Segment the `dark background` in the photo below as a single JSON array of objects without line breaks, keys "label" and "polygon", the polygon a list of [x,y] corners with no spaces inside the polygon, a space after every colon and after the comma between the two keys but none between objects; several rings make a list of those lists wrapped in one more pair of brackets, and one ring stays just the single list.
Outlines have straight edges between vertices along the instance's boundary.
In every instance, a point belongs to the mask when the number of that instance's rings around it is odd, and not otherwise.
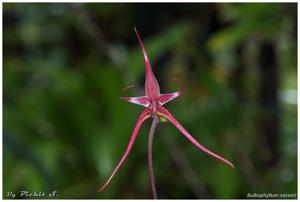
[{"label": "dark background", "polygon": [[[151,198],[147,170],[147,136],[151,122],[147,121],[141,129],[137,140],[129,157],[103,193],[96,193],[96,186],[105,182],[120,159],[125,149],[137,118],[143,108],[122,101],[119,97],[123,95],[138,96],[144,95],[144,69],[143,58],[133,28],[135,25],[144,41],[155,74],[160,84],[162,93],[178,90],[178,85],[171,77],[179,78],[185,85],[186,93],[166,106],[191,134],[205,146],[235,163],[235,170],[198,150],[170,123],[160,123],[154,139],[154,168],[159,198],[174,199],[189,198],[247,198],[247,193],[288,193],[293,194],[297,192],[297,9],[296,3],[220,4],[166,4],[130,3],[125,4],[100,3],[94,4],[3,3],[3,47],[4,51],[3,72],[3,198],[7,198],[7,191],[59,191],[59,198],[69,198],[146,199]],[[135,84],[135,88],[122,92],[123,87]]]}]

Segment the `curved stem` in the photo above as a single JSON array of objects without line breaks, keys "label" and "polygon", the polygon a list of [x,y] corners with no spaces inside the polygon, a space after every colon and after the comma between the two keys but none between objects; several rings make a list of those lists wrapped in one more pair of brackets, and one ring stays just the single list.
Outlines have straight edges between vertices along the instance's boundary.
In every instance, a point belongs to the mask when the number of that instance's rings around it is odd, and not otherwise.
[{"label": "curved stem", "polygon": [[148,171],[150,182],[151,189],[152,193],[153,199],[157,199],[157,194],[156,190],[155,181],[153,170],[152,155],[152,151],[153,139],[157,124],[158,124],[159,120],[158,116],[156,115],[153,116],[153,121],[151,127],[148,138]]}]

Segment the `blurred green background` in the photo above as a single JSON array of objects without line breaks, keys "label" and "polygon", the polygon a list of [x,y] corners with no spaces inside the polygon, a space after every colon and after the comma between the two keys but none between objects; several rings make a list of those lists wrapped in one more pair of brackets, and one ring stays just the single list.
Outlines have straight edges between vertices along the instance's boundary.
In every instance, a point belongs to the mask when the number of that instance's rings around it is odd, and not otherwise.
[{"label": "blurred green background", "polygon": [[[147,121],[142,127],[132,151],[124,164],[103,193],[96,193],[96,187],[106,181],[124,152],[138,116],[143,108],[121,101],[120,96],[144,96],[144,67],[143,58],[133,29],[135,25],[144,41],[154,71],[160,84],[162,93],[178,90],[178,85],[171,77],[179,78],[185,85],[186,93],[166,106],[191,134],[205,146],[234,163],[236,170],[198,150],[170,123],[159,123],[154,140],[154,170],[157,183],[158,197],[167,199],[198,198],[226,199],[247,198],[247,193],[297,193],[297,3],[230,4],[226,3],[207,4],[201,3],[190,4],[106,3],[77,4],[47,3],[3,3],[3,46],[4,50],[3,79],[3,198],[9,198],[6,192],[33,191],[58,191],[58,198],[73,199],[91,198],[116,199],[151,199],[147,169],[147,135],[152,121]],[[132,84],[136,87],[123,92],[124,87]]]}]

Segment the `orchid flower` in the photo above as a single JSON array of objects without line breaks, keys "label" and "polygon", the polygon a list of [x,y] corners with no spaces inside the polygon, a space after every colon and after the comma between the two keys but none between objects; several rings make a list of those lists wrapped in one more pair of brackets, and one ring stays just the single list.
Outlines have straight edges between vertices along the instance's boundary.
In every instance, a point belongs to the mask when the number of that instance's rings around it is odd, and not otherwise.
[{"label": "orchid flower", "polygon": [[[145,120],[151,117],[157,121],[158,124],[160,118],[165,118],[170,122],[191,142],[199,149],[205,153],[221,161],[234,168],[234,166],[231,162],[207,149],[203,146],[185,129],[163,105],[181,95],[184,91],[182,87],[179,91],[171,93],[160,94],[160,88],[156,78],[152,70],[144,45],[135,27],[134,28],[135,32],[142,50],[142,52],[144,59],[146,75],[145,84],[145,96],[135,97],[120,97],[125,101],[145,107],[144,111],[140,115],[136,123],[135,127],[131,136],[127,147],[124,154],[111,175],[105,183],[97,192],[101,192],[109,183],[126,159],[130,152],[136,139],[139,130],[141,126]],[[155,128],[154,126],[150,129]]]}]

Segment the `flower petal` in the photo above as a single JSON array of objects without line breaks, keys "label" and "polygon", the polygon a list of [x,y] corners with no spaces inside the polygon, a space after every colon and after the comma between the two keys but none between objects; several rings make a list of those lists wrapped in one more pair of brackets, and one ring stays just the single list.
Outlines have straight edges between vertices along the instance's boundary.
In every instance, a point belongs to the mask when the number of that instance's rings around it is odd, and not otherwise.
[{"label": "flower petal", "polygon": [[144,61],[146,69],[146,73],[145,90],[146,96],[152,99],[158,98],[160,91],[159,85],[153,73],[148,57],[143,43],[138,33],[136,28],[134,26],[134,29],[141,47],[144,58]]},{"label": "flower petal", "polygon": [[170,112],[163,107],[158,107],[158,114],[166,118],[172,123],[182,132],[184,136],[190,140],[197,148],[210,155],[222,161],[227,164],[233,168],[234,168],[234,165],[230,162],[222,157],[210,151],[203,146],[188,133],[183,127],[173,116]]},{"label": "flower petal", "polygon": [[147,98],[146,96],[143,96],[139,97],[122,97],[120,98],[126,101],[134,104],[141,105],[145,107],[147,107],[151,104],[150,103]]},{"label": "flower petal", "polygon": [[170,101],[183,94],[184,90],[184,89],[183,85],[181,81],[175,78],[172,78],[175,80],[180,83],[180,90],[176,92],[172,93],[161,94],[158,100],[158,101],[161,106]]},{"label": "flower petal", "polygon": [[171,93],[161,94],[158,100],[158,101],[160,105],[163,105],[168,102],[174,99],[182,94],[181,91],[179,91],[177,92]]},{"label": "flower petal", "polygon": [[131,150],[137,136],[139,130],[142,124],[146,119],[150,117],[149,113],[149,109],[145,109],[141,114],[138,119],[136,125],[132,134],[128,145],[120,161],[117,165],[113,172],[109,178],[105,183],[98,191],[99,192],[101,192],[109,183],[115,174],[121,166],[126,159]]}]

